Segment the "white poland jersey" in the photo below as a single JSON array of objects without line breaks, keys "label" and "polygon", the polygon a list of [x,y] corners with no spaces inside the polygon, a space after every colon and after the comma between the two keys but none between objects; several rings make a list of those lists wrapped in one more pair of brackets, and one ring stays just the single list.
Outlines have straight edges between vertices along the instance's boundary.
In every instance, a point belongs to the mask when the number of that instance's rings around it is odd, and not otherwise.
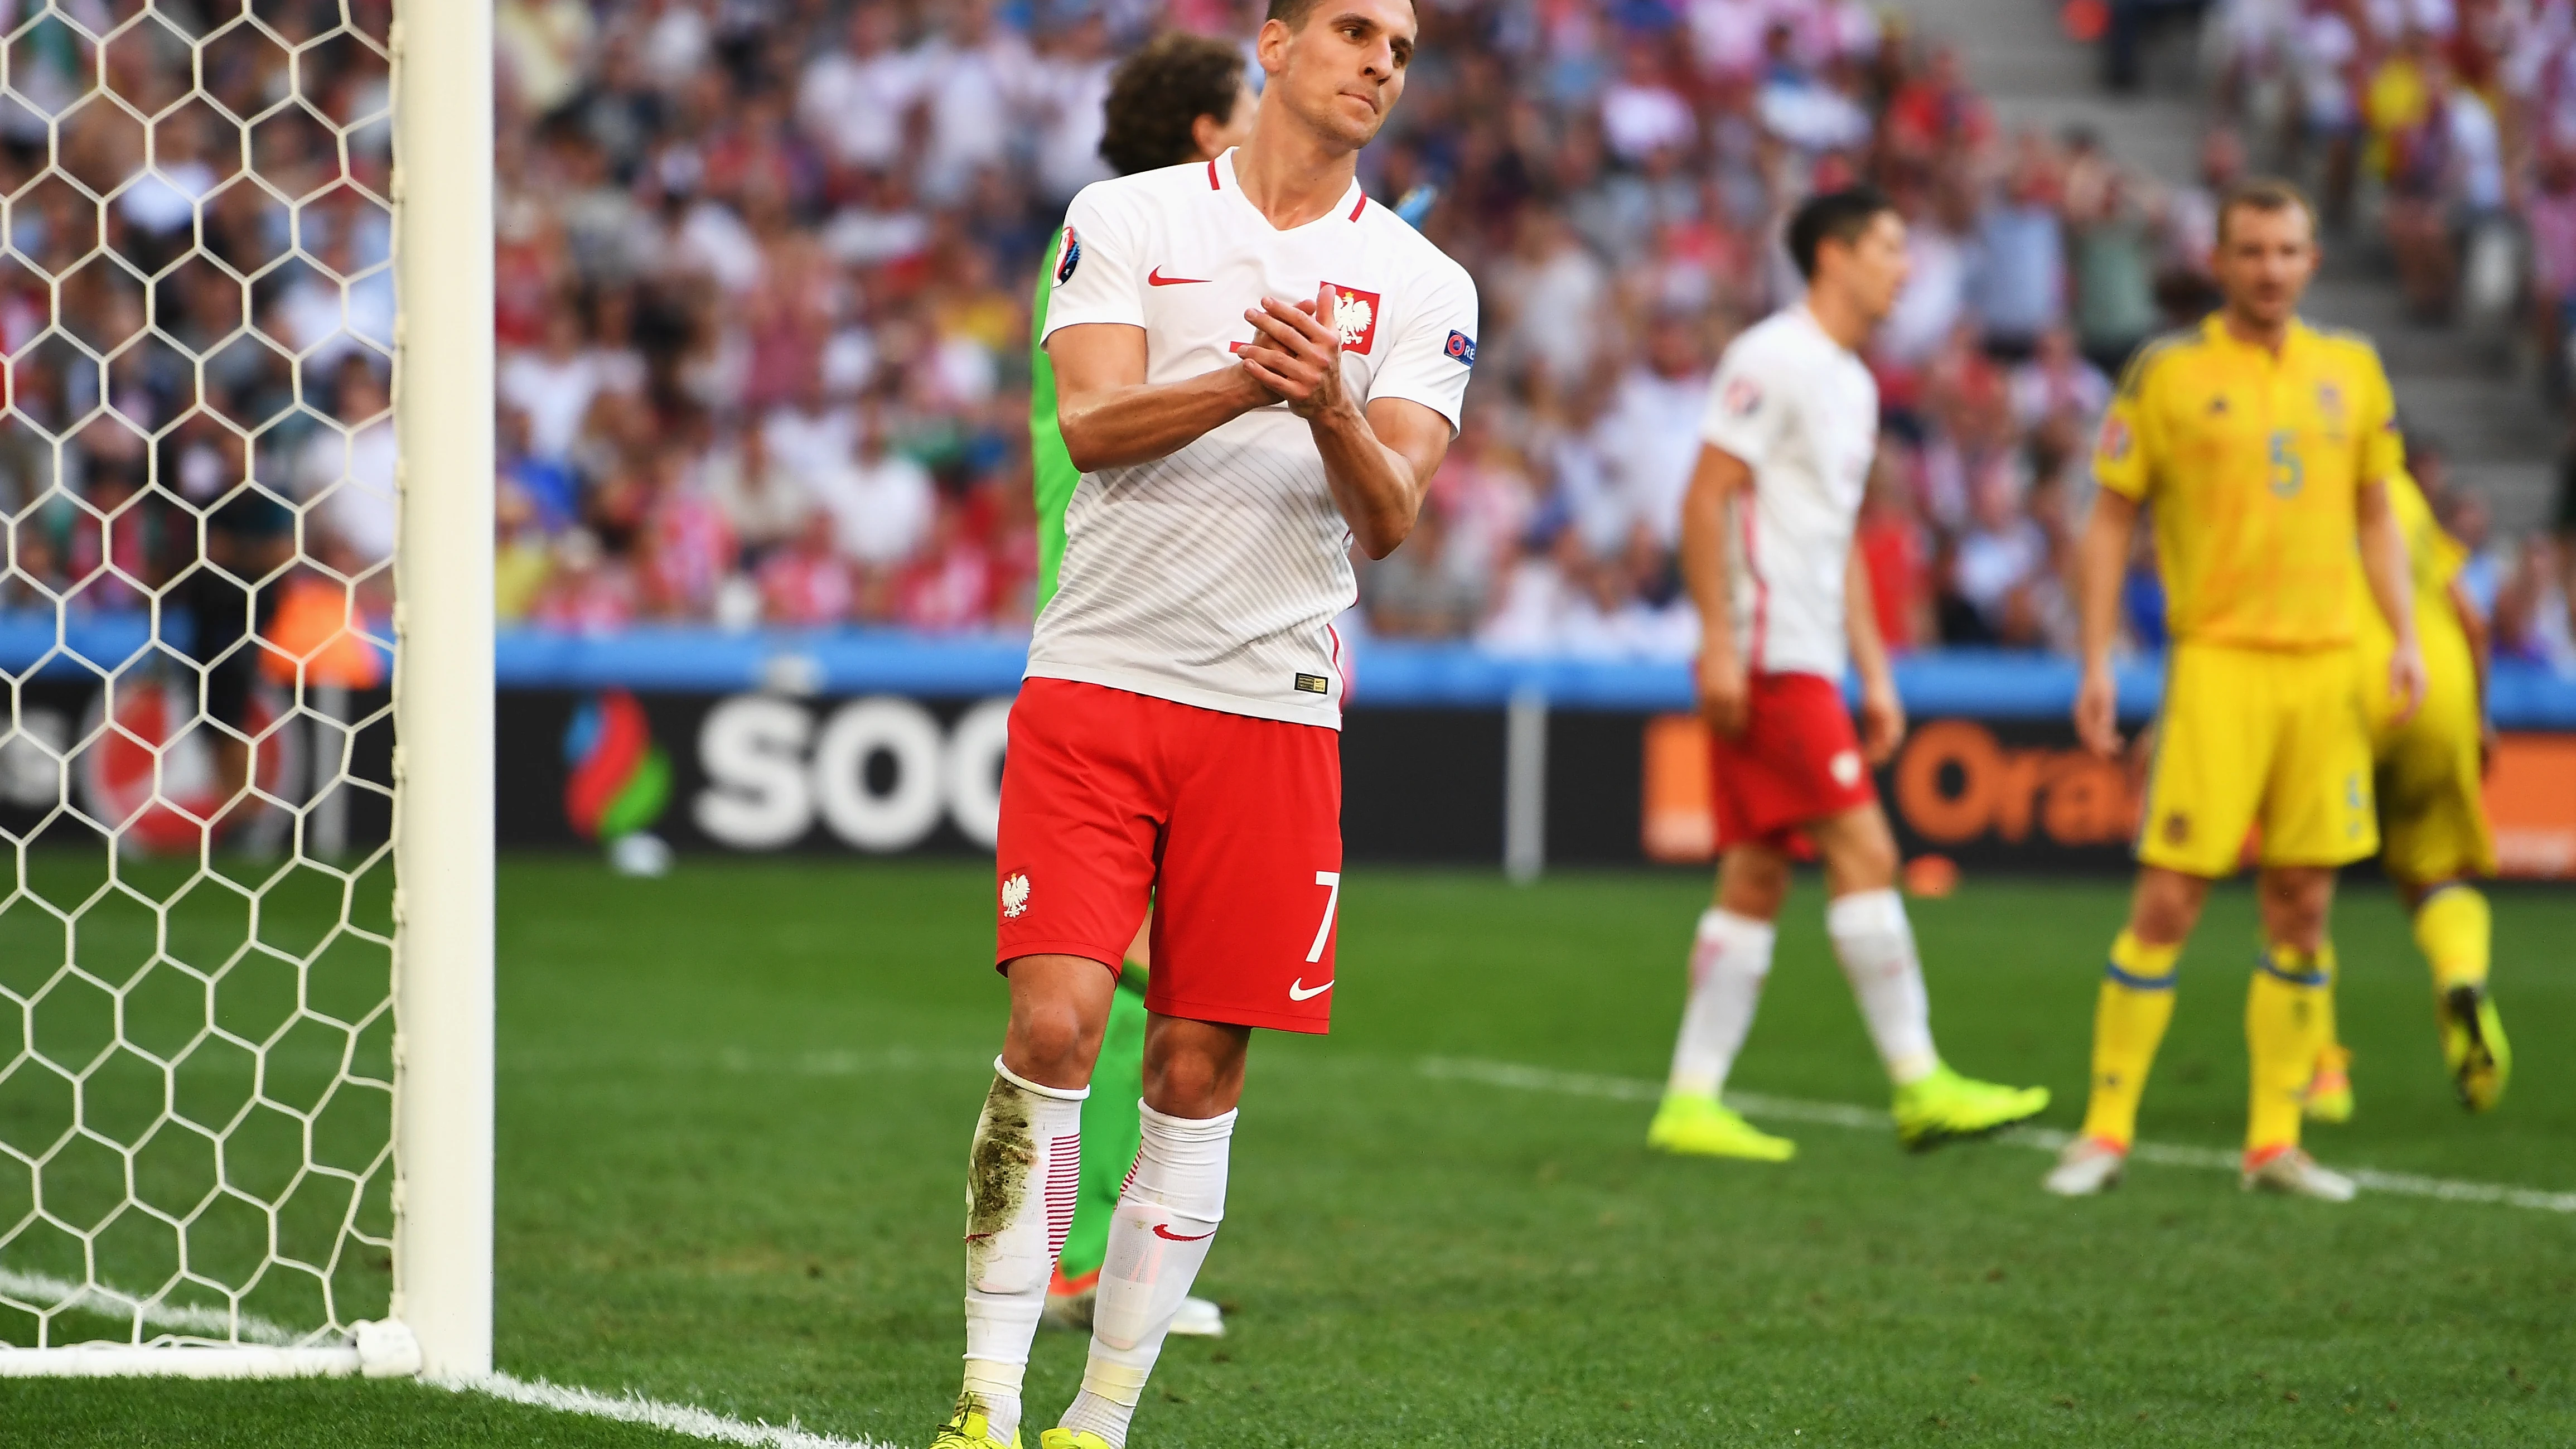
[{"label": "white poland jersey", "polygon": [[1846,668],[1845,573],[1856,521],[1877,442],[1878,398],[1874,379],[1860,359],[1826,333],[1801,301],[1741,333],[1728,348],[1713,378],[1701,436],[1749,465],[1753,475],[1750,506],[1738,505],[1734,607],[1737,641],[1749,673],[1812,673],[1840,683]]},{"label": "white poland jersey", "polygon": [[[1059,588],[1036,623],[1026,675],[1093,683],[1219,711],[1338,728],[1344,687],[1342,648],[1331,621],[1356,599],[1348,529],[1331,496],[1309,425],[1280,403],[1239,416],[1162,459],[1083,474],[1068,506]],[[1441,413],[1455,429],[1474,353],[1475,287],[1465,271],[1356,184],[1319,220],[1282,232],[1241,194],[1230,151],[1216,159],[1090,184],[1072,200],[1046,320],[1047,334],[1072,325],[1113,322],[1145,329],[1148,384],[1175,383],[1232,365],[1234,349],[1258,335],[1242,314],[1265,297],[1311,301],[1327,280],[1337,289],[1344,385],[1361,403],[1403,397]]]}]

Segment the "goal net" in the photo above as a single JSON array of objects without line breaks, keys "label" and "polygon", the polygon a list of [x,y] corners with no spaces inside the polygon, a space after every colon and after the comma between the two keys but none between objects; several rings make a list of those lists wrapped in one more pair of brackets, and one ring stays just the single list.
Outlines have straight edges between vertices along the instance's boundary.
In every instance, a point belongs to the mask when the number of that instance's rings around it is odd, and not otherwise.
[{"label": "goal net", "polygon": [[[392,0],[0,0],[0,680],[0,1305],[0,1374],[125,1372],[236,1375],[420,1369],[404,1302],[426,1287],[448,1370],[487,1366],[487,1198],[454,1206],[423,1175],[440,1151],[488,1149],[488,878],[480,963],[471,948],[476,886],[463,887],[467,949],[437,960],[398,917],[450,898],[476,854],[422,855],[412,801],[476,779],[424,775],[455,750],[412,748],[415,718],[477,719],[471,698],[423,705],[473,675],[425,676],[421,660],[456,659],[474,611],[428,636],[395,621],[452,612],[480,577],[487,660],[489,575],[464,562],[423,588],[417,554],[444,530],[427,483],[451,484],[444,512],[470,516],[471,476],[422,477],[421,339],[397,334],[397,298],[424,285],[397,200],[414,175],[413,133],[395,134],[399,33]],[[463,1244],[485,1306],[444,1307],[405,1242],[424,1203],[432,1237]],[[455,1105],[483,1127],[439,1128],[416,1101],[424,1047],[434,1071],[483,1073]],[[450,7],[469,44],[489,42],[470,5]],[[456,353],[452,321],[427,340]],[[472,440],[471,417],[434,422]]]}]

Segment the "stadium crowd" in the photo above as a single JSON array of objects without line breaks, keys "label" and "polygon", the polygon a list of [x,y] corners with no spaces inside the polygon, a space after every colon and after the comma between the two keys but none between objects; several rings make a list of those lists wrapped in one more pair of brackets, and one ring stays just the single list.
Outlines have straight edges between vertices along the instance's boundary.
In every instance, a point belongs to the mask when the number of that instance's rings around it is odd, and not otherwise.
[{"label": "stadium crowd", "polygon": [[[1389,133],[1362,158],[1364,183],[1386,201],[1435,188],[1423,228],[1478,277],[1485,315],[1467,422],[1408,546],[1361,573],[1366,627],[1381,636],[1475,639],[1498,651],[1678,659],[1697,643],[1672,556],[1709,368],[1729,336],[1792,294],[1776,221],[1807,191],[1865,176],[1893,194],[1910,222],[1915,275],[1874,351],[1886,428],[1862,528],[1883,629],[1900,649],[1957,643],[2064,649],[2073,627],[2063,576],[2093,428],[2122,358],[2143,339],[2206,308],[2215,192],[2244,168],[2243,146],[2214,132],[2199,185],[2170,188],[2113,164],[2093,138],[2004,132],[1958,56],[1860,0],[1426,0],[1422,56]],[[500,0],[497,287],[500,605],[504,618],[585,631],[649,620],[1025,629],[1035,566],[1027,436],[1030,284],[1068,198],[1100,176],[1101,103],[1115,59],[1162,26],[1248,37],[1259,0]],[[141,164],[140,126],[81,98],[80,45],[28,45],[28,82],[0,116],[0,184],[36,200],[14,208],[0,322],[18,365],[0,451],[0,504],[19,522],[0,606],[128,607],[197,548],[185,513],[121,499],[207,494],[244,475],[307,512],[306,551],[363,573],[390,549],[392,453],[381,411],[391,306],[381,59],[344,36],[306,54],[297,105],[285,49],[240,29],[204,45],[204,94],[158,125],[159,171],[102,207],[107,246],[145,271],[188,252],[190,201],[206,200],[204,251],[149,288],[101,258],[67,272],[52,335],[47,272],[80,256],[92,205],[46,164],[46,115],[59,113],[65,171],[105,191]],[[2510,648],[2576,666],[2557,544],[2490,545],[2477,498],[2444,498]],[[187,91],[186,48],[115,52],[140,102]],[[156,334],[101,369],[80,356],[139,330],[148,292],[160,334],[210,353],[203,380]],[[2130,620],[2139,646],[2158,642],[2155,584],[2143,556]],[[328,35],[334,7],[283,6],[282,36]],[[248,184],[232,119],[261,115]],[[47,428],[87,414],[111,398],[56,456]]]}]

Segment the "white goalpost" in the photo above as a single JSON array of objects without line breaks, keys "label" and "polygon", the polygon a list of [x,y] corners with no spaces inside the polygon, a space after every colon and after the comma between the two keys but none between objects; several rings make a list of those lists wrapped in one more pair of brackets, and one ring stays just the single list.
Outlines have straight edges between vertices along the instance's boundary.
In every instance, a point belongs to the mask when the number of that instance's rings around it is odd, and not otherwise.
[{"label": "white goalpost", "polygon": [[493,44],[491,0],[23,0],[0,11],[0,1022],[0,1376],[477,1376],[492,1369],[493,1022]]}]

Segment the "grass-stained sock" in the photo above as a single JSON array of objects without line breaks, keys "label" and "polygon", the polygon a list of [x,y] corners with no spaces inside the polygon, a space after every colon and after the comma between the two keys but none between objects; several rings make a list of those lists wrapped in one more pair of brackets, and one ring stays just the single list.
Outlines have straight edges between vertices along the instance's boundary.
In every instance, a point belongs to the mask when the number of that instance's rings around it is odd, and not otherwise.
[{"label": "grass-stained sock", "polygon": [[1046,1287],[1073,1211],[1082,1103],[1089,1091],[1048,1087],[1014,1074],[996,1058],[994,1080],[971,1142],[968,1193],[965,1393],[986,1409],[993,1433],[1007,1442],[1021,1415],[1019,1391],[1031,1341],[1044,1308]]},{"label": "grass-stained sock", "polygon": [[2299,1143],[2305,1093],[2328,1030],[2335,957],[2330,942],[2311,954],[2280,943],[2263,949],[2249,989],[2245,1025],[2251,1066],[2246,1147],[2250,1158]]},{"label": "grass-stained sock", "polygon": [[2090,1094],[2083,1134],[2127,1147],[2134,1138],[2137,1111],[2153,1060],[2173,1014],[2180,944],[2148,945],[2125,928],[2114,940],[2097,1000]]}]

